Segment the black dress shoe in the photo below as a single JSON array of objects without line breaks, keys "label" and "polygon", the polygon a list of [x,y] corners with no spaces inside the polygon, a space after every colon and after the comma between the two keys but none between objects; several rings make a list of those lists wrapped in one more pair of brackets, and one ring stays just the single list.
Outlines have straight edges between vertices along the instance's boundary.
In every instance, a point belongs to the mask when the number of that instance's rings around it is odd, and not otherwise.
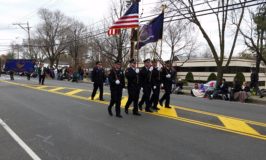
[{"label": "black dress shoe", "polygon": [[160,106],[163,106],[163,102],[160,100],[159,102]]},{"label": "black dress shoe", "polygon": [[116,115],[116,117],[120,118],[124,118],[120,115]]},{"label": "black dress shoe", "polygon": [[113,116],[112,111],[108,109],[108,112],[110,116]]},{"label": "black dress shoe", "polygon": [[143,111],[142,110],[142,105],[138,104],[139,110]]},{"label": "black dress shoe", "polygon": [[128,109],[125,109],[125,113],[128,114]]},{"label": "black dress shoe", "polygon": [[148,112],[152,113],[153,111],[149,109],[145,109],[146,112]]},{"label": "black dress shoe", "polygon": [[104,99],[100,99],[100,101],[106,101]]},{"label": "black dress shoe", "polygon": [[91,100],[94,100],[94,97],[91,97]]},{"label": "black dress shoe", "polygon": [[141,116],[141,114],[137,112],[134,112],[133,115],[140,116]]},{"label": "black dress shoe", "polygon": [[165,106],[165,108],[172,108],[169,106]]},{"label": "black dress shoe", "polygon": [[158,107],[152,107],[152,109],[157,111],[160,110]]}]

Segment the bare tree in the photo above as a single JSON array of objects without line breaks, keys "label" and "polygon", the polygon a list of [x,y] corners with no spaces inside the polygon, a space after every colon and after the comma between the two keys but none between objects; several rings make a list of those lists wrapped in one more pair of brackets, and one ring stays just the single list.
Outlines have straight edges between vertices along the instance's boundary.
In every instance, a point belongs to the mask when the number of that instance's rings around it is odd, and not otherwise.
[{"label": "bare tree", "polygon": [[[120,60],[124,60],[126,61],[128,59],[129,51],[130,35],[128,31],[123,29],[119,35],[110,37],[107,36],[107,30],[110,25],[116,20],[123,15],[126,9],[126,4],[124,0],[120,0],[120,4],[113,3],[111,8],[112,8],[111,12],[112,18],[112,22],[106,20],[106,21],[102,23],[100,28],[97,32],[96,28],[90,29],[94,31],[90,34],[96,36],[92,36],[90,44],[91,44],[91,49],[97,56],[98,54],[102,57],[106,57],[110,64],[115,60],[119,59]],[[104,33],[102,33],[103,31],[104,29]]]},{"label": "bare tree", "polygon": [[246,19],[245,28],[241,28],[240,32],[243,37],[244,37],[244,41],[247,47],[252,51],[256,53],[257,57],[257,63],[256,67],[258,71],[260,69],[258,68],[261,61],[263,61],[266,65],[266,5],[264,4],[252,11],[250,8],[249,12],[249,16],[245,16],[250,18],[248,19]]},{"label": "bare tree", "polygon": [[209,47],[207,45],[206,47],[200,55],[201,58],[213,58],[213,55]]},{"label": "bare tree", "polygon": [[11,59],[18,59],[22,57],[23,47],[23,46],[17,43],[13,42],[11,42],[10,47],[10,52],[9,50],[8,55],[7,57]]},{"label": "bare tree", "polygon": [[[214,58],[217,65],[217,70],[218,74],[217,75],[218,80],[221,80],[223,76],[223,68],[224,68],[223,64],[225,56],[226,43],[225,41],[226,35],[229,31],[229,27],[230,13],[237,9],[239,14],[232,14],[235,21],[238,25],[234,29],[233,39],[229,53],[229,57],[225,66],[226,67],[228,66],[231,60],[235,47],[239,31],[240,26],[242,21],[245,9],[246,4],[246,0],[239,0],[236,2],[233,0],[223,0],[213,1],[205,0],[201,3],[197,3],[200,1],[188,0],[167,0],[170,7],[173,8],[172,12],[183,18],[188,20],[192,23],[195,24],[202,34],[211,50]],[[208,27],[204,28],[201,20],[199,16],[208,15],[209,17],[208,13],[214,15],[216,19],[218,29],[219,45],[215,45],[213,39],[212,41],[210,34],[206,31],[208,31]]]},{"label": "bare tree", "polygon": [[72,22],[69,28],[68,27],[67,38],[69,41],[68,45],[66,49],[67,51],[73,59],[74,65],[74,70],[77,70],[80,65],[82,65],[83,62],[84,64],[84,56],[88,51],[87,34],[87,29],[85,25],[84,24],[73,19],[72,18]]},{"label": "bare tree", "polygon": [[38,12],[42,22],[38,25],[37,30],[37,38],[39,42],[39,44],[38,44],[47,58],[50,62],[50,66],[53,66],[55,62],[59,57],[62,53],[63,54],[68,45],[67,34],[66,34],[69,27],[69,19],[63,14],[59,11],[52,12],[47,9],[40,9],[39,12]]},{"label": "bare tree", "polygon": [[175,22],[170,22],[165,28],[166,32],[165,33],[164,40],[169,47],[170,47],[171,51],[170,61],[172,61],[180,56],[185,57],[183,56],[191,57],[187,55],[189,55],[195,50],[196,46],[196,37],[191,34],[194,29],[192,27],[188,22],[180,20],[181,21]]}]

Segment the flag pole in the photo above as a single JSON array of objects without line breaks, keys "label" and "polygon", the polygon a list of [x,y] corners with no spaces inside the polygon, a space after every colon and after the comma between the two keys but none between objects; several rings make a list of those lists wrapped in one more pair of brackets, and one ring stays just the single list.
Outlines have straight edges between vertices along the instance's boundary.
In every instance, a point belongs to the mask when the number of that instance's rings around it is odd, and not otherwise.
[{"label": "flag pole", "polygon": [[[160,56],[159,54],[160,58],[161,60],[162,58],[162,54],[163,48],[162,50],[163,46],[163,25],[162,28],[162,36],[160,48]],[[163,14],[166,8],[166,6],[164,3],[161,7],[162,8],[162,12]]]},{"label": "flag pole", "polygon": [[[139,45],[140,37],[140,31],[141,33],[140,28],[138,28],[137,31],[137,45]],[[137,67],[139,67],[139,52],[140,48],[138,46],[137,48]]]}]

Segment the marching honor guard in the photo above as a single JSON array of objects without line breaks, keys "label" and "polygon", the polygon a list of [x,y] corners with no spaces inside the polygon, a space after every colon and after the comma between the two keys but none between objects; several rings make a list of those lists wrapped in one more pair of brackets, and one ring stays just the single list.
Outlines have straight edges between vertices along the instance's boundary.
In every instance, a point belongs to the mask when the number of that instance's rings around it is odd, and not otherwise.
[{"label": "marching honor guard", "polygon": [[150,97],[152,85],[151,82],[151,75],[153,68],[152,68],[150,63],[150,59],[146,59],[145,61],[144,59],[144,67],[142,67],[139,74],[140,78],[141,86],[143,89],[143,96],[142,99],[144,100],[139,103],[139,107],[141,111],[142,109],[143,101],[145,102],[146,108],[145,106],[145,111],[148,112],[152,112],[150,108]]},{"label": "marching honor guard", "polygon": [[124,74],[121,68],[121,63],[118,59],[115,63],[114,67],[112,68],[108,77],[109,78],[111,94],[111,98],[110,103],[108,107],[108,112],[111,117],[112,115],[112,108],[115,103],[115,105],[116,117],[121,118],[122,118],[121,113],[121,102],[123,89],[125,86],[125,79]]},{"label": "marching honor guard", "polygon": [[106,78],[104,68],[103,70],[102,64],[99,60],[98,62],[97,60],[96,65],[93,69],[92,73],[91,77],[92,76],[93,87],[93,91],[91,97],[92,100],[94,100],[94,97],[99,87],[100,93],[99,99],[102,101],[104,101],[103,96],[103,84]]},{"label": "marching honor guard", "polygon": [[152,94],[153,93],[150,100],[151,106],[152,109],[155,110],[159,110],[159,108],[157,107],[159,99],[160,90],[161,82],[161,76],[160,69],[159,69],[157,64],[157,60],[154,59],[152,62],[152,65],[153,69],[151,75],[152,73],[151,78],[152,90]]},{"label": "marching honor guard", "polygon": [[172,89],[172,85],[175,79],[176,73],[173,68],[172,69],[171,62],[166,60],[165,65],[162,69],[161,76],[161,78],[165,92],[164,94],[159,101],[160,105],[163,106],[163,102],[165,101],[165,108],[171,108],[170,105],[170,96]]},{"label": "marching honor guard", "polygon": [[139,115],[141,115],[138,111],[138,102],[140,90],[139,70],[140,69],[136,68],[136,61],[133,59],[132,59],[128,62],[130,63],[130,67],[125,71],[125,75],[128,81],[127,90],[128,88],[128,100],[125,106],[125,113],[128,114],[128,109],[132,102],[133,102],[133,115],[141,116]]}]

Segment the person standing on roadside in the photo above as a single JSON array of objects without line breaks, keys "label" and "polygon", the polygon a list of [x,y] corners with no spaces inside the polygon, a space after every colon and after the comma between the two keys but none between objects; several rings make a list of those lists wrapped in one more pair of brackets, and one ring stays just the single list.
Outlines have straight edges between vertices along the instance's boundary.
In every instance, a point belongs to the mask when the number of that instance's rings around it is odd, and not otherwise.
[{"label": "person standing on roadside", "polygon": [[39,84],[44,85],[44,83],[46,75],[46,68],[45,68],[43,63],[40,63],[40,65],[38,69],[39,80]]}]

